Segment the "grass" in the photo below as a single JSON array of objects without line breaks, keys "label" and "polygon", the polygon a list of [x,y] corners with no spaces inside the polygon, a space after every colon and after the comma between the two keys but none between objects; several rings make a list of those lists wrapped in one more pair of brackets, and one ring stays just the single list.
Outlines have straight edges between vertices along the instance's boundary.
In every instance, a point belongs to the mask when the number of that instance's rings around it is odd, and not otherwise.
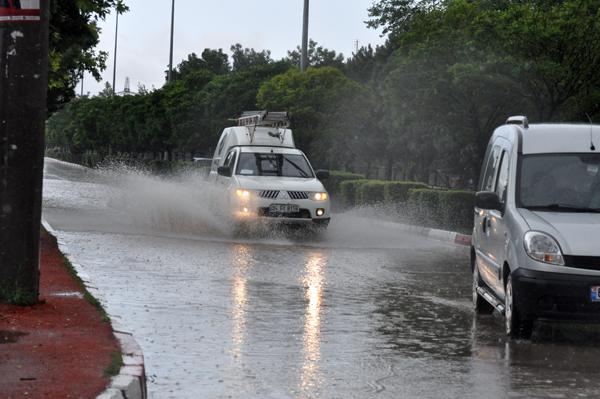
[{"label": "grass", "polygon": [[[106,311],[101,304],[87,289],[84,282],[78,275],[76,270],[70,261],[64,254],[60,253],[63,266],[66,268],[69,274],[77,283],[80,287],[83,293],[84,299],[100,312],[102,322],[109,323],[111,321]],[[111,353],[111,358],[109,363],[104,370],[104,377],[112,377],[118,375],[123,364],[122,354],[120,350],[116,350]],[[56,238],[44,230],[42,234],[46,234],[52,238],[56,244]]]},{"label": "grass", "polygon": [[123,360],[121,351],[115,351],[111,353],[111,359],[109,365],[105,368],[104,373],[104,377],[112,377],[117,375],[123,365]]},{"label": "grass", "polygon": [[28,306],[33,305],[37,303],[37,294],[18,288],[14,289],[10,289],[6,287],[0,287],[0,301],[11,305],[22,306]]},{"label": "grass", "polygon": [[[82,279],[78,275],[76,270],[72,264],[67,257],[59,251],[63,266],[66,268],[70,276],[77,282],[81,289],[83,293],[84,299],[99,311],[101,315],[101,319],[103,322],[110,323],[111,320],[106,311],[102,306],[100,302],[88,291]],[[53,240],[55,245],[58,247],[55,237],[42,228],[42,234],[49,236]]]},{"label": "grass", "polygon": [[67,269],[72,278],[78,283],[83,292],[84,299],[97,309],[101,314],[101,318],[103,322],[110,322],[110,318],[106,311],[98,300],[86,289],[85,284],[82,280],[77,273],[75,268],[64,254],[61,253],[63,264]]}]

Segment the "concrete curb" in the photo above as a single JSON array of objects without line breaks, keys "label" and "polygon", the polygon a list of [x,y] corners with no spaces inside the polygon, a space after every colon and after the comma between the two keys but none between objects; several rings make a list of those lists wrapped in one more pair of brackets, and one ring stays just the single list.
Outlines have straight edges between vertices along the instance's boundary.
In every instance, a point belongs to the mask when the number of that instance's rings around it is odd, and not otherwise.
[{"label": "concrete curb", "polygon": [[[120,370],[118,375],[112,378],[111,383],[104,392],[99,395],[96,399],[147,399],[147,389],[144,360],[143,352],[131,333],[115,330],[113,326],[113,333],[120,345],[123,361],[123,365]],[[46,220],[42,218],[42,224],[45,229],[56,238],[59,249],[78,271],[78,274],[84,283],[87,290],[92,291],[96,289],[90,286],[89,278],[86,274],[81,272],[81,266],[75,263],[71,259],[69,249],[65,244],[58,236],[56,232]]]},{"label": "concrete curb", "polygon": [[59,164],[83,170],[89,170],[90,168],[77,164],[67,162],[57,159],[49,157],[44,157],[44,158],[52,161]]},{"label": "concrete curb", "polygon": [[381,220],[375,222],[383,226],[394,228],[424,236],[431,239],[461,246],[471,246],[471,236],[455,232],[412,225],[403,224],[398,222],[393,222]]}]

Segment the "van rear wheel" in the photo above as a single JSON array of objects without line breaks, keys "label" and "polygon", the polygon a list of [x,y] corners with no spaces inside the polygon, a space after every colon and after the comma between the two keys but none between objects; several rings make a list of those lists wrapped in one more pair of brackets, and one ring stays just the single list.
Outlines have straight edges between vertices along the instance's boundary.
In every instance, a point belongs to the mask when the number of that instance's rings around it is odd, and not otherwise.
[{"label": "van rear wheel", "polygon": [[531,337],[533,329],[533,321],[531,320],[523,319],[515,302],[515,295],[513,287],[512,276],[509,274],[506,285],[505,306],[505,326],[507,335],[513,338],[521,338],[528,339]]}]

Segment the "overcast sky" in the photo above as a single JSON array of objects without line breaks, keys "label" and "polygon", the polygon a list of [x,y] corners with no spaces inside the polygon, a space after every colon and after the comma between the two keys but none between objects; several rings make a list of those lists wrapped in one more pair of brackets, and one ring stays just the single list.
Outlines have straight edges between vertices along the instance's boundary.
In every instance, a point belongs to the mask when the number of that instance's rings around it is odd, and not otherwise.
[{"label": "overcast sky", "polygon": [[[275,60],[281,58],[301,42],[303,0],[176,0],[174,66],[193,52],[200,54],[204,48],[221,48],[228,53],[231,45],[239,42],[245,47],[252,47],[258,50],[270,49]],[[132,90],[137,90],[138,83],[144,84],[148,89],[161,87],[164,82],[164,73],[168,64],[171,0],[125,0],[131,11],[119,17],[119,34],[116,89],[122,92],[126,76],[130,78]],[[385,40],[380,37],[380,31],[367,28],[364,22],[368,17],[367,10],[374,0],[311,0],[309,36],[319,44],[342,53],[348,58],[354,50],[356,40],[361,46],[369,44],[382,44]],[[97,82],[87,73],[84,82],[84,91],[95,94],[103,88],[105,81],[112,84],[115,18],[113,14],[100,24],[102,31],[99,49],[109,52],[108,67],[103,73],[103,82]]]}]

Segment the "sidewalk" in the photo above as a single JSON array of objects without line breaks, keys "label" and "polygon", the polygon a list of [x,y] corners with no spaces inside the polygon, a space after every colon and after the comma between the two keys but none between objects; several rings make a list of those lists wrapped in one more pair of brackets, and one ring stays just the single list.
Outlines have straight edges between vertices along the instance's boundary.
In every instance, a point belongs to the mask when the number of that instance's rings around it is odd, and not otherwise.
[{"label": "sidewalk", "polygon": [[111,326],[101,311],[87,300],[81,284],[70,274],[57,247],[55,238],[43,231],[41,243],[41,261],[40,304],[29,307],[19,307],[0,304],[0,398],[94,398],[105,390],[110,382],[110,374],[118,374],[121,363],[119,345],[113,334]]}]

